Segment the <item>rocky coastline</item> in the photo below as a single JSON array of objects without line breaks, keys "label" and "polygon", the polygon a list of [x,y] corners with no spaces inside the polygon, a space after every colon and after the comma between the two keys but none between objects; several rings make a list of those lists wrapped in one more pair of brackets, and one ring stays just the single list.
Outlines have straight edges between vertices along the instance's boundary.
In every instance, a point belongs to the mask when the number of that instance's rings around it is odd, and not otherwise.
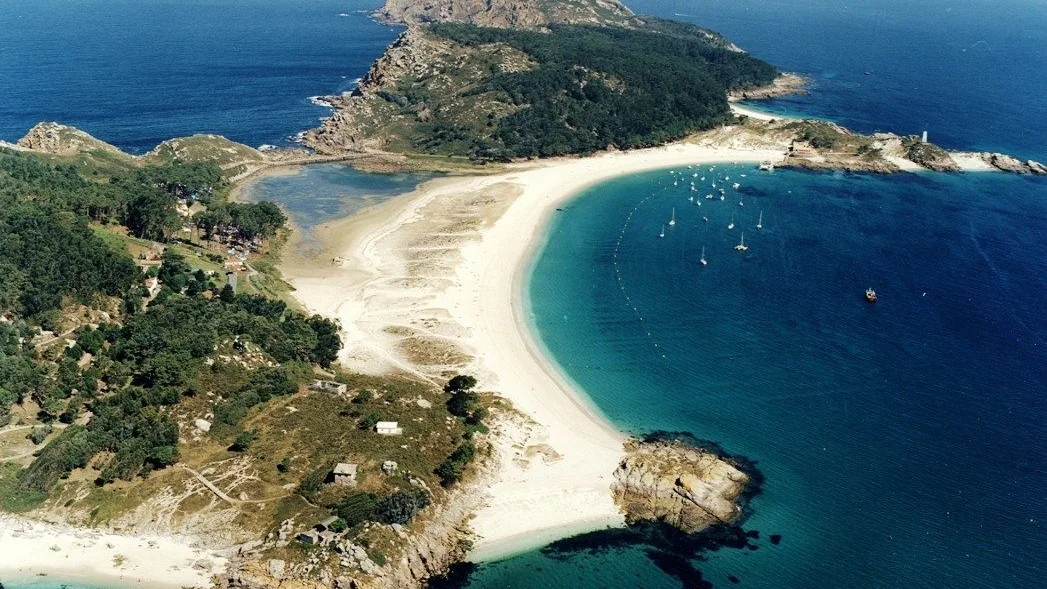
[{"label": "rocky coastline", "polygon": [[633,524],[643,521],[666,523],[686,533],[700,532],[713,525],[734,523],[743,512],[736,502],[744,493],[751,477],[715,453],[679,442],[663,441],[640,442],[632,441],[626,445],[626,456],[615,472],[612,490],[615,500],[625,513],[627,522]]},{"label": "rocky coastline", "polygon": [[810,85],[810,80],[798,74],[785,72],[781,74],[769,85],[732,91],[728,95],[728,99],[732,101],[751,100],[760,100],[776,98],[793,95],[802,95],[807,93]]},{"label": "rocky coastline", "polygon": [[416,532],[397,525],[394,531],[403,541],[403,554],[393,562],[380,565],[371,560],[366,548],[348,541],[343,541],[321,546],[304,563],[265,557],[262,546],[232,558],[226,571],[216,577],[215,587],[222,589],[271,589],[275,587],[301,589],[398,589],[424,586],[430,578],[444,574],[450,567],[464,560],[472,535],[467,523],[483,498],[483,481],[488,474],[482,474],[479,481],[454,491],[439,505],[427,510],[425,527]]}]

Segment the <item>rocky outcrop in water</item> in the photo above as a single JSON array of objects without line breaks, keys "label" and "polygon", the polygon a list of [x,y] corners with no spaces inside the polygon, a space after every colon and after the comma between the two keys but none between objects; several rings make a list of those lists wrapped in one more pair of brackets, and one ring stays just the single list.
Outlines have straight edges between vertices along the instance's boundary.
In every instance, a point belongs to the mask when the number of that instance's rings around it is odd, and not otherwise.
[{"label": "rocky outcrop in water", "polygon": [[632,20],[634,14],[617,0],[569,0],[557,2],[542,2],[530,0],[387,0],[383,7],[374,14],[379,20],[397,24],[443,22],[464,22],[484,26],[504,28],[538,28],[554,23],[589,24],[609,24],[624,25]]},{"label": "rocky outcrop in water", "polygon": [[1029,169],[1031,173],[1038,175],[1047,175],[1047,166],[1036,161],[1032,160],[1027,160],[1026,165]]},{"label": "rocky outcrop in water", "polygon": [[733,522],[742,512],[736,503],[750,480],[749,476],[717,455],[679,442],[633,442],[627,445],[627,455],[615,472],[612,492],[617,503],[624,511],[628,522],[649,521],[664,522],[689,533],[697,532],[715,524]]},{"label": "rocky outcrop in water", "polygon": [[1047,166],[1033,160],[1028,160],[1024,162],[1014,157],[1000,153],[983,153],[981,158],[992,167],[1005,172],[1020,174],[1024,174],[1047,175]]},{"label": "rocky outcrop in water", "polygon": [[808,79],[794,73],[782,73],[769,85],[752,88],[735,90],[729,93],[729,99],[734,100],[761,100],[793,95],[799,95],[806,94],[809,83]]}]

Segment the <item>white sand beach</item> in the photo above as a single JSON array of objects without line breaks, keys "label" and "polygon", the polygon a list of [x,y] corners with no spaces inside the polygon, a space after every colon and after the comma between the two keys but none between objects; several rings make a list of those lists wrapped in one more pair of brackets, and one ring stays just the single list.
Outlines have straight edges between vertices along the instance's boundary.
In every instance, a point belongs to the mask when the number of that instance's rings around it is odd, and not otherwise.
[{"label": "white sand beach", "polygon": [[[622,455],[623,438],[537,349],[523,314],[521,281],[544,237],[544,227],[555,208],[587,186],[612,177],[651,169],[709,162],[780,161],[781,150],[723,149],[708,145],[682,143],[660,148],[605,154],[589,158],[548,161],[491,176],[447,178],[428,183],[419,190],[326,229],[334,264],[319,269],[289,258],[282,270],[297,290],[296,297],[309,309],[341,320],[346,344],[341,360],[351,369],[373,373],[399,369],[441,384],[446,375],[460,371],[477,375],[482,390],[497,392],[528,417],[503,424],[497,437],[502,466],[493,476],[486,502],[471,524],[478,537],[471,559],[491,559],[577,533],[624,523],[609,491],[613,473]],[[416,344],[445,351],[434,358],[418,357]]]},{"label": "white sand beach", "polygon": [[761,111],[741,104],[737,102],[730,102],[729,106],[733,114],[747,116],[753,119],[764,121],[783,120],[799,118],[785,115],[776,115]]},{"label": "white sand beach", "polygon": [[128,536],[35,521],[8,515],[0,515],[0,582],[39,581],[43,576],[55,582],[75,582],[98,586],[127,588],[176,589],[187,587],[211,587],[211,575],[224,569],[228,561],[210,551],[193,547],[190,539],[173,536],[154,536],[144,535]]}]

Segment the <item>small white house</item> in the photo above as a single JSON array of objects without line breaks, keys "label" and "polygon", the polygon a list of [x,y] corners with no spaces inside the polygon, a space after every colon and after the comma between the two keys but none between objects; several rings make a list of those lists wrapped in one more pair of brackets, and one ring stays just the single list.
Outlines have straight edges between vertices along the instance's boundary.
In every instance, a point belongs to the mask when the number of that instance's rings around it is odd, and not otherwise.
[{"label": "small white house", "polygon": [[332,471],[333,483],[348,486],[356,486],[357,482],[357,476],[358,464],[338,463]]},{"label": "small white house", "polygon": [[347,391],[347,385],[336,381],[322,380],[317,379],[311,382],[310,389],[315,391],[341,395],[345,395]]},{"label": "small white house", "polygon": [[398,422],[384,421],[378,421],[375,427],[376,434],[385,435],[400,435],[403,433],[403,429],[398,426]]}]

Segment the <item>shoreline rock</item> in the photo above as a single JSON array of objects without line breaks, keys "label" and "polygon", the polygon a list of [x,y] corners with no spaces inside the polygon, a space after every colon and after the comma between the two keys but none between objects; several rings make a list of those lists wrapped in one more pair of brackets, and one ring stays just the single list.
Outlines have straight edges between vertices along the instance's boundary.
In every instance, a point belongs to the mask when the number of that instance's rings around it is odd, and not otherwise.
[{"label": "shoreline rock", "polygon": [[795,73],[783,72],[770,85],[731,91],[728,95],[729,100],[733,101],[748,100],[762,100],[794,95],[807,95],[810,82],[807,78]]},{"label": "shoreline rock", "polygon": [[688,533],[698,532],[713,525],[731,523],[742,514],[742,509],[736,502],[743,494],[750,480],[749,476],[716,454],[679,442],[663,441],[633,442],[626,444],[627,453],[614,474],[615,481],[611,487],[614,498],[625,513],[627,522],[631,524],[643,521],[663,522]]}]

